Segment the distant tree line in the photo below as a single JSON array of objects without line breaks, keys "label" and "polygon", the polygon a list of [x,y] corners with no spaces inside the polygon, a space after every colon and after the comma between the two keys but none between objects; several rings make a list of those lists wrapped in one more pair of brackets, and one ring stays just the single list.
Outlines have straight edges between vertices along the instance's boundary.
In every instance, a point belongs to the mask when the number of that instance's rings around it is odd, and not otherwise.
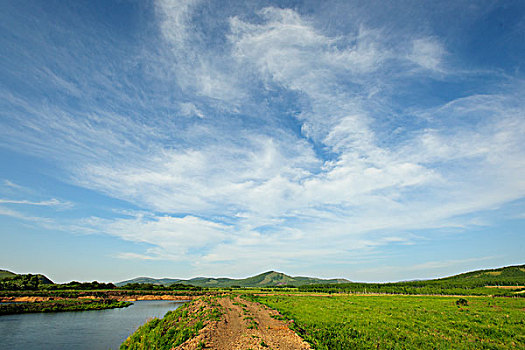
[{"label": "distant tree line", "polygon": [[[523,293],[515,293],[521,290],[525,290],[525,265],[519,265],[490,270],[480,270],[449,277],[438,279],[418,281],[410,281],[390,283],[354,283],[332,284],[328,285],[324,284],[307,285],[298,287],[300,291],[309,292],[342,293],[373,293],[396,294],[426,294],[449,295],[490,295],[513,296],[525,296]],[[485,288],[488,286],[522,286],[513,291],[504,289],[494,288]]]},{"label": "distant tree line", "polygon": [[42,289],[51,290],[101,290],[114,289],[117,287],[112,283],[102,283],[97,281],[89,282],[82,282],[72,281],[72,282],[61,284],[53,284],[47,285]]},{"label": "distant tree line", "polygon": [[122,290],[153,291],[173,291],[177,290],[186,291],[200,291],[207,288],[190,285],[175,283],[168,286],[151,284],[152,283],[131,283],[117,288],[113,283],[104,283],[96,281],[90,282],[82,282],[74,281],[67,283],[59,284],[49,283],[43,283],[41,275],[24,274],[6,278],[0,280],[0,290],[9,291],[33,291],[40,290],[44,291],[59,290],[111,290],[118,289]]},{"label": "distant tree line", "polygon": [[306,292],[341,293],[370,293],[393,294],[411,294],[440,295],[499,295],[506,296],[517,295],[512,291],[503,289],[491,288],[486,288],[486,286],[523,286],[524,280],[492,280],[488,279],[472,280],[444,280],[417,281],[388,283],[354,283],[332,284],[331,285],[321,284],[307,285],[298,287],[299,291]]},{"label": "distant tree line", "polygon": [[186,284],[174,283],[167,286],[149,283],[130,283],[123,286],[118,287],[119,289],[126,290],[140,290],[145,291],[143,290],[160,291],[172,291],[176,290],[193,291],[200,291],[207,288]]},{"label": "distant tree line", "polygon": [[41,277],[37,275],[28,274],[26,275],[18,275],[14,277],[5,278],[0,281],[0,290],[9,290],[13,291],[30,290],[92,290],[113,289],[117,288],[113,283],[101,283],[96,281],[90,282],[80,282],[74,281],[63,284],[42,283]]}]

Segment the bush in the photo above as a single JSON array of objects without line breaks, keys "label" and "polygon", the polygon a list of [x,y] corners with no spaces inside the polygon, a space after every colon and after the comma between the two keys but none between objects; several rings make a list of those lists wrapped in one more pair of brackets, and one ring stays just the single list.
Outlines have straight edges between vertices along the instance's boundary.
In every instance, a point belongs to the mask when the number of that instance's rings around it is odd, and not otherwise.
[{"label": "bush", "polygon": [[465,298],[461,298],[459,299],[455,302],[458,307],[467,306],[468,306],[468,300],[464,299]]}]

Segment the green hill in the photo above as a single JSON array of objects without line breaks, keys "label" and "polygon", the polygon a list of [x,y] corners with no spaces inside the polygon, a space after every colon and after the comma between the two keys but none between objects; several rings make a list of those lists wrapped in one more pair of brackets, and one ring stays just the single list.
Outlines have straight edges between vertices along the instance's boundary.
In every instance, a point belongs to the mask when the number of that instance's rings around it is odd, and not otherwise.
[{"label": "green hill", "polygon": [[[405,281],[390,283],[356,283],[356,282],[333,285],[311,285],[301,286],[300,289],[304,291],[317,292],[338,292],[361,293],[380,293],[403,294],[428,294],[461,295],[494,295],[517,296],[525,296],[525,265],[518,265],[499,268],[473,271],[439,279],[412,281]],[[493,287],[507,287],[505,288],[495,288]]]},{"label": "green hill", "polygon": [[17,274],[4,270],[0,270],[0,290],[33,290],[37,289],[42,285],[50,285],[54,284],[50,279],[45,276],[41,274]]},{"label": "green hill", "polygon": [[10,278],[12,279],[14,277],[21,278],[24,276],[36,276],[36,278],[38,278],[40,284],[54,284],[54,282],[52,281],[44,275],[40,274],[18,274],[11,272],[7,270],[0,270],[0,280],[7,279],[5,278]]},{"label": "green hill", "polygon": [[17,274],[14,273],[6,270],[1,270],[0,268],[0,280],[2,279],[16,276]]},{"label": "green hill", "polygon": [[369,288],[379,286],[383,289],[386,287],[425,287],[462,288],[466,287],[471,288],[489,286],[506,286],[525,285],[525,265],[518,265],[499,268],[473,271],[439,279],[376,284],[372,283],[357,283],[351,282],[345,279],[323,279],[297,276],[293,277],[280,272],[270,271],[254,276],[242,279],[199,277],[186,280],[167,278],[158,279],[146,277],[140,277],[133,279],[116,283],[117,286],[123,286],[130,283],[148,283],[156,285],[163,285],[168,286],[175,283],[201,287],[224,288],[235,286],[244,287],[264,287],[287,286],[298,286],[298,287],[318,285],[322,288],[332,288],[339,289],[351,286],[354,287],[362,286],[364,288]]},{"label": "green hill", "polygon": [[438,282],[445,282],[469,284],[473,284],[483,286],[508,285],[506,286],[519,285],[525,285],[525,265],[516,265],[493,269],[479,270],[460,274],[444,278],[432,280]]},{"label": "green hill", "polygon": [[342,279],[332,279],[328,280],[309,277],[292,277],[282,273],[273,271],[269,271],[252,277],[237,280],[225,281],[225,283],[233,285],[238,285],[242,287],[260,287],[283,286],[291,285],[294,286],[298,286],[312,284],[331,284],[344,283],[349,281]]},{"label": "green hill", "polygon": [[270,271],[258,275],[242,279],[220,278],[216,278],[198,277],[187,280],[169,279],[157,279],[141,277],[126,281],[115,283],[119,287],[131,283],[150,283],[160,285],[169,285],[175,283],[204,287],[226,288],[234,286],[245,287],[262,287],[285,286],[300,286],[312,284],[328,284],[347,283],[350,281],[343,279],[323,279],[307,277],[294,277],[278,272]]},{"label": "green hill", "polygon": [[46,276],[41,274],[36,274],[36,275],[39,279],[40,280],[40,284],[53,284],[55,283]]}]

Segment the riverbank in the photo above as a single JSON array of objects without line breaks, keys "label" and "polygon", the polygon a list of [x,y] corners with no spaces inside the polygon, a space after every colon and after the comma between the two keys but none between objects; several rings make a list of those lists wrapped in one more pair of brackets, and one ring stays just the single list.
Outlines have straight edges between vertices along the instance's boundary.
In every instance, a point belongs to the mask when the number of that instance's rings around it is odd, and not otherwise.
[{"label": "riverbank", "polygon": [[184,301],[189,301],[193,300],[196,296],[186,295],[168,295],[170,294],[162,295],[149,294],[145,295],[125,296],[122,297],[116,298],[115,299],[115,300],[122,301],[138,301],[151,300]]},{"label": "riverbank", "polygon": [[61,299],[63,300],[24,302],[19,302],[0,304],[0,315],[5,315],[25,313],[55,312],[72,311],[102,310],[105,309],[123,308],[132,305],[131,302],[108,299]]},{"label": "riverbank", "polygon": [[137,301],[192,301],[197,295],[182,293],[184,295],[177,295],[170,293],[154,293],[146,294],[142,292],[135,293],[128,291],[75,291],[66,293],[62,292],[50,292],[44,293],[40,292],[4,292],[0,297],[0,315],[24,313],[52,312],[71,311],[97,310],[126,307]]},{"label": "riverbank", "polygon": [[141,327],[122,344],[121,350],[156,349],[167,349],[185,350],[208,349],[216,350],[227,349],[235,350],[246,349],[280,349],[284,350],[309,349],[311,347],[289,328],[290,322],[279,319],[277,312],[269,309],[258,303],[244,300],[237,296],[231,295],[199,298],[179,309],[169,313],[162,319],[154,319]]},{"label": "riverbank", "polygon": [[76,300],[102,300],[100,299],[116,301],[129,302],[147,300],[187,301],[191,301],[196,296],[188,295],[154,294],[136,295],[103,295],[101,298],[100,293],[91,295],[89,294],[80,295],[76,297],[69,298],[58,296],[0,296],[0,303],[23,303],[46,302],[51,301]]}]

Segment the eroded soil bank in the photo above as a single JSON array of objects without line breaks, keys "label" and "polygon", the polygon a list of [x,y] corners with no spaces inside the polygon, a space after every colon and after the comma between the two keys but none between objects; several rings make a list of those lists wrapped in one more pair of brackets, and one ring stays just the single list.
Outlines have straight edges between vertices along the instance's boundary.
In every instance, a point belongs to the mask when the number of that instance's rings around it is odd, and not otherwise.
[{"label": "eroded soil bank", "polygon": [[[178,295],[165,295],[154,294],[150,295],[138,295],[116,296],[109,295],[103,299],[108,299],[120,301],[127,301],[150,300],[164,300],[183,301],[187,301],[191,300],[196,296]],[[93,295],[83,295],[76,298],[69,298],[54,296],[13,296],[9,297],[5,296],[0,298],[0,302],[35,302],[52,301],[63,300],[86,299],[102,299],[101,297]]]}]

